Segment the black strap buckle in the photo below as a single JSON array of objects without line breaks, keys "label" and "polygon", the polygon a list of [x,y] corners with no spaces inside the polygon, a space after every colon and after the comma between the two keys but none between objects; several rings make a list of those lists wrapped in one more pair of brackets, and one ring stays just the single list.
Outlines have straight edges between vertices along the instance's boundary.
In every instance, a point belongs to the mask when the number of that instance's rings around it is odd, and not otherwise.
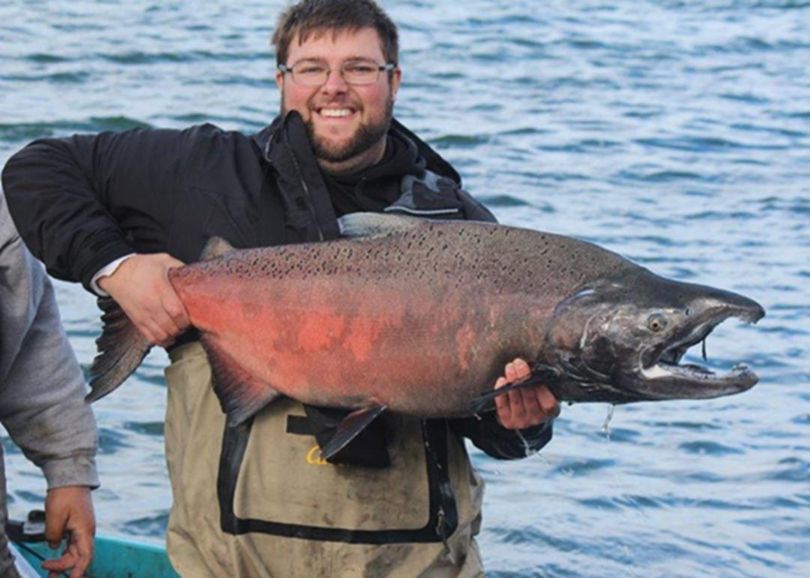
[{"label": "black strap buckle", "polygon": [[9,538],[12,542],[45,542],[45,512],[41,510],[33,510],[28,513],[26,520],[8,520],[6,527],[6,531]]}]

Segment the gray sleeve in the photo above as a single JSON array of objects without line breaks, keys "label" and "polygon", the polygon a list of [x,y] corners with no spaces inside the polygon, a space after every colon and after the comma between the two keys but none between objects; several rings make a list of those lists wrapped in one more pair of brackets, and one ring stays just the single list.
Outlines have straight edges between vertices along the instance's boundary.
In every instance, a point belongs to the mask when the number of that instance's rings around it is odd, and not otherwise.
[{"label": "gray sleeve", "polygon": [[85,380],[62,327],[52,286],[42,267],[27,250],[13,226],[3,197],[0,192],[0,420],[15,442],[29,459],[43,470],[50,488],[71,485],[98,486],[95,458],[97,447],[97,434],[94,416],[88,404],[84,400]]}]

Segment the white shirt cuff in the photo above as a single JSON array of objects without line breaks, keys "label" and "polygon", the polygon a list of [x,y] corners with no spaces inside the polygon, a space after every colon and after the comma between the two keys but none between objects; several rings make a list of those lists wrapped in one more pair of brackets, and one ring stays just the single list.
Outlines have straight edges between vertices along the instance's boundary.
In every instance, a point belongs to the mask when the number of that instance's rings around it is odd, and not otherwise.
[{"label": "white shirt cuff", "polygon": [[101,297],[107,297],[110,295],[100,288],[96,282],[103,277],[112,275],[124,261],[135,255],[135,253],[131,253],[113,261],[98,271],[92,278],[90,284],[91,288],[95,294]]}]

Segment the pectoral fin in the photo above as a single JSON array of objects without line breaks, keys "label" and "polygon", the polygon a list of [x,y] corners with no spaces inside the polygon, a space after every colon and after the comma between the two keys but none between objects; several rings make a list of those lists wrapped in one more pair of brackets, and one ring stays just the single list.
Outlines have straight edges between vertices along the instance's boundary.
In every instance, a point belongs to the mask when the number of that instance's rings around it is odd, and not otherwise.
[{"label": "pectoral fin", "polygon": [[229,426],[235,427],[242,424],[252,417],[268,404],[282,395],[268,383],[251,374],[243,368],[219,346],[213,338],[202,336],[201,341],[203,346],[206,351],[212,370],[215,393],[218,397],[223,411],[227,416]]},{"label": "pectoral fin", "polygon": [[322,457],[328,460],[334,456],[354,439],[375,419],[386,410],[386,406],[382,405],[372,406],[373,407],[359,409],[346,416],[340,423],[331,439],[322,450]]},{"label": "pectoral fin", "polygon": [[542,364],[535,364],[532,368],[531,374],[523,380],[511,383],[484,393],[472,400],[470,408],[472,413],[475,415],[495,410],[495,398],[515,390],[540,385],[548,385],[556,380],[560,376],[560,372],[554,367]]}]

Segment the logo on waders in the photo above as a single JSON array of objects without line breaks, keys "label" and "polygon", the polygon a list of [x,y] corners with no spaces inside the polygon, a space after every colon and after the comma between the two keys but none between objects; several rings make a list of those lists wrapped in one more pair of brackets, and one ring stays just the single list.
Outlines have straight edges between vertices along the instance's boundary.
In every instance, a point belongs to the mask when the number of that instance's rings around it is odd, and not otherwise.
[{"label": "logo on waders", "polygon": [[306,462],[311,465],[316,465],[320,466],[329,465],[329,464],[321,455],[320,451],[320,447],[316,444],[307,452],[306,457]]}]

